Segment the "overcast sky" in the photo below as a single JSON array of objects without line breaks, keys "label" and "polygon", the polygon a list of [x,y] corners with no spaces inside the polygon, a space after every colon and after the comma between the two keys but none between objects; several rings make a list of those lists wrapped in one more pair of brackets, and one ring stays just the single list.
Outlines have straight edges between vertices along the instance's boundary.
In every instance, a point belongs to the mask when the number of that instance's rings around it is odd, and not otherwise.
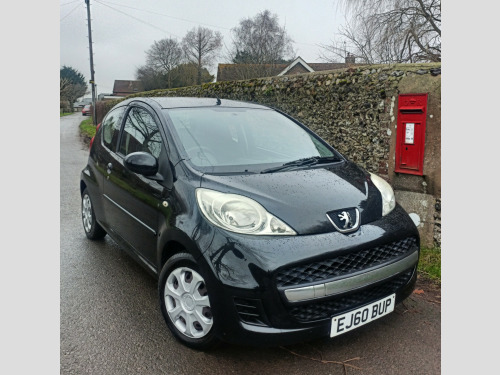
[{"label": "overcast sky", "polygon": [[[134,80],[136,68],[145,64],[146,60],[145,51],[156,41],[166,38],[175,38],[180,42],[189,30],[200,25],[223,33],[224,50],[232,47],[231,29],[239,25],[240,20],[253,17],[258,13],[267,9],[278,16],[280,25],[285,26],[288,33],[294,41],[293,45],[297,55],[302,57],[306,62],[322,62],[319,56],[321,50],[318,44],[327,44],[331,42],[340,25],[344,23],[344,16],[339,12],[336,0],[316,0],[312,1],[294,0],[182,0],[91,0],[90,4],[95,77],[98,93],[112,93],[114,80]],[[88,41],[87,8],[84,0],[60,0],[60,66],[69,66],[81,72],[88,81],[90,77],[89,45]],[[216,65],[209,70],[216,75]],[[218,62],[228,62],[221,57]]]}]

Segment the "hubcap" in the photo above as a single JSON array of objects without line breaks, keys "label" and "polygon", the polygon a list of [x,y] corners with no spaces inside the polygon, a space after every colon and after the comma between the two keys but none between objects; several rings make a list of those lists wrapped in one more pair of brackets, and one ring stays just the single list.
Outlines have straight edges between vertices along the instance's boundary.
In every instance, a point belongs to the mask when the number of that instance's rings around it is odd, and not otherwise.
[{"label": "hubcap", "polygon": [[83,196],[82,207],[82,213],[83,225],[86,232],[90,232],[92,228],[92,210],[91,203],[90,199],[88,195]]},{"label": "hubcap", "polygon": [[212,326],[213,321],[210,304],[207,291],[204,280],[197,272],[187,267],[180,267],[171,272],[166,281],[164,295],[166,309],[170,319],[181,333],[190,338],[201,338],[208,334]]}]

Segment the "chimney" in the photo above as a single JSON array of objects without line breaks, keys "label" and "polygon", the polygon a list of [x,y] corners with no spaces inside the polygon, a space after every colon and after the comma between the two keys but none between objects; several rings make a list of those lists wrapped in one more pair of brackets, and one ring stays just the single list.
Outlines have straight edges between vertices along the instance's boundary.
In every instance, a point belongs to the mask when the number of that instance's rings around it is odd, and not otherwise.
[{"label": "chimney", "polygon": [[352,54],[348,52],[346,57],[345,58],[345,64],[355,64],[355,56]]}]

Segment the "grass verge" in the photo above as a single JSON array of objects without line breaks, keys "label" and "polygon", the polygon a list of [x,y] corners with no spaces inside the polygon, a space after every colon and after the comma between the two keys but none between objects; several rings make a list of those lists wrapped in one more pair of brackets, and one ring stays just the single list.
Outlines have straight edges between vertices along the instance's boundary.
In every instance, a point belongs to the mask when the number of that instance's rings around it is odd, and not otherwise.
[{"label": "grass verge", "polygon": [[69,112],[71,113],[62,112],[61,114],[60,112],[60,117],[67,116],[67,115],[71,115],[74,113]]},{"label": "grass verge", "polygon": [[421,248],[420,258],[418,266],[418,271],[422,276],[435,282],[439,284],[441,283],[441,250],[440,246],[435,248]]},{"label": "grass verge", "polygon": [[82,121],[79,126],[81,136],[85,139],[87,144],[90,140],[95,134],[96,130],[96,126],[93,125],[93,122],[91,117]]}]

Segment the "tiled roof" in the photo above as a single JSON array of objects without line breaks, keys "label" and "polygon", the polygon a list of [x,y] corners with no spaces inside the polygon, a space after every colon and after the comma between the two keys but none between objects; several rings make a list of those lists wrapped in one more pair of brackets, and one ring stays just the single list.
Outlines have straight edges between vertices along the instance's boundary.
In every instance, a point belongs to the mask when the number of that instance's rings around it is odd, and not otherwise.
[{"label": "tiled roof", "polygon": [[113,90],[113,94],[116,95],[124,96],[144,91],[143,84],[142,86],[142,81],[138,80],[115,80]]},{"label": "tiled roof", "polygon": [[[217,72],[217,82],[248,79],[257,78],[276,76],[295,63],[295,59],[291,64],[269,64],[265,65],[261,64],[219,64]],[[364,64],[329,63],[305,63],[316,72],[321,71],[340,69],[356,66],[360,66]],[[299,63],[285,73],[287,75],[303,73],[307,73],[308,71],[303,65]]]}]

